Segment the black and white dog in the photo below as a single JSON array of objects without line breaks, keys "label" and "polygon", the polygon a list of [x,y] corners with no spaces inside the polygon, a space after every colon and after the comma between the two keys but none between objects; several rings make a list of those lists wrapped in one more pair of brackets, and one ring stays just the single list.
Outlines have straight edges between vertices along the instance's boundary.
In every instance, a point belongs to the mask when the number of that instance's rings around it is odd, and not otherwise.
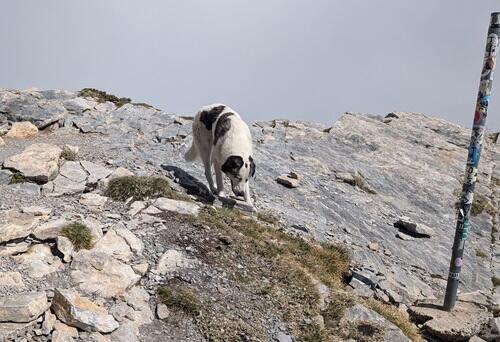
[{"label": "black and white dog", "polygon": [[[233,191],[236,196],[243,196],[248,204],[253,205],[250,195],[249,180],[255,173],[255,165],[252,155],[252,138],[249,128],[237,113],[228,106],[221,104],[213,104],[200,109],[194,119],[192,130],[193,134],[193,144],[184,156],[187,161],[192,161],[200,157],[205,167],[205,174],[211,191],[216,195],[223,196],[223,172],[230,179]],[[214,165],[216,178],[217,188],[215,188],[212,176],[212,165]]]}]

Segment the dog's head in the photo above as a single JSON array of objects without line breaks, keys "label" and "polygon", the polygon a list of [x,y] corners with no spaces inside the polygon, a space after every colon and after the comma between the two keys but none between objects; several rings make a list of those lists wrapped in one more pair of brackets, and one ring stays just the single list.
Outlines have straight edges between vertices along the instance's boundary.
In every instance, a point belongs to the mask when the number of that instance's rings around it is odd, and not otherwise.
[{"label": "dog's head", "polygon": [[240,196],[244,196],[244,191],[245,183],[249,181],[250,177],[253,177],[255,173],[255,164],[252,156],[248,156],[248,159],[241,156],[233,155],[228,157],[224,163],[221,168],[223,172],[227,175],[231,182],[232,188],[235,195]]}]

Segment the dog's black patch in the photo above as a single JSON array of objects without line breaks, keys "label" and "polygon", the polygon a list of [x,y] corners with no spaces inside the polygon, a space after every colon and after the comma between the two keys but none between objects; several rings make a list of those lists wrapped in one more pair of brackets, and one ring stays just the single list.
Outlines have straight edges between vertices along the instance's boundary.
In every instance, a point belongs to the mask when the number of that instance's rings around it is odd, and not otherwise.
[{"label": "dog's black patch", "polygon": [[229,117],[235,114],[231,112],[227,112],[227,113],[222,114],[218,120],[215,128],[214,139],[214,144],[215,146],[219,138],[225,135],[229,130],[231,126],[231,123]]},{"label": "dog's black patch", "polygon": [[231,156],[226,159],[226,160],[224,164],[222,165],[221,169],[224,173],[233,175],[237,176],[241,167],[243,166],[244,162],[243,163],[243,158],[240,156]]},{"label": "dog's black patch", "polygon": [[252,157],[253,156],[249,156],[250,166],[250,176],[253,177],[254,177],[255,173],[255,168],[256,166],[254,161]]},{"label": "dog's black patch", "polygon": [[215,122],[220,114],[225,108],[226,107],[222,105],[220,106],[216,106],[209,110],[202,111],[200,115],[200,120],[205,126],[207,130],[212,130],[213,123]]}]

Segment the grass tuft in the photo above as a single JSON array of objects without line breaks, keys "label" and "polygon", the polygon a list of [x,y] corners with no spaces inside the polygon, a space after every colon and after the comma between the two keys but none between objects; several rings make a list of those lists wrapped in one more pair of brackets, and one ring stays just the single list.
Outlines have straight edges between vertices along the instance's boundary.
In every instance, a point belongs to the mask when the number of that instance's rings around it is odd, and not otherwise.
[{"label": "grass tuft", "polygon": [[18,172],[14,172],[11,177],[10,183],[8,184],[14,184],[23,183],[27,182],[27,180],[22,173]]},{"label": "grass tuft", "polygon": [[110,102],[114,103],[118,108],[126,104],[131,102],[131,98],[124,98],[126,97],[118,98],[116,95],[108,94],[104,91],[92,88],[85,88],[80,91],[78,95],[82,97],[90,97],[99,103]]},{"label": "grass tuft", "polygon": [[481,258],[488,258],[488,253],[485,251],[481,249],[476,249],[476,254],[475,252],[476,256],[477,256]]},{"label": "grass tuft", "polygon": [[69,149],[63,149],[62,153],[61,154],[61,158],[65,159],[67,161],[77,161],[78,159],[78,155],[76,152]]},{"label": "grass tuft", "polygon": [[257,219],[263,222],[268,223],[272,225],[276,225],[279,221],[279,217],[270,212],[258,212],[257,215]]},{"label": "grass tuft", "polygon": [[74,223],[70,224],[65,227],[61,230],[60,235],[65,237],[69,239],[72,243],[76,251],[83,249],[89,249],[93,247],[93,238],[91,233],[89,229],[84,225],[80,223]]},{"label": "grass tuft", "polygon": [[199,301],[194,292],[187,288],[183,287],[177,287],[165,285],[159,288],[157,293],[162,303],[175,310],[178,310],[182,312],[192,316],[196,316],[199,314],[201,305]]},{"label": "grass tuft", "polygon": [[109,181],[105,194],[107,196],[117,201],[124,201],[131,197],[135,200],[143,200],[147,198],[151,198],[166,197],[172,199],[185,200],[189,199],[184,195],[173,190],[166,179],[159,177],[152,177],[126,176],[116,178]]},{"label": "grass tuft", "polygon": [[419,332],[417,327],[409,321],[405,315],[399,311],[394,307],[390,305],[385,304],[372,298],[365,300],[363,304],[367,307],[371,309],[379,314],[398,327],[408,338],[414,342],[419,342],[423,340]]}]

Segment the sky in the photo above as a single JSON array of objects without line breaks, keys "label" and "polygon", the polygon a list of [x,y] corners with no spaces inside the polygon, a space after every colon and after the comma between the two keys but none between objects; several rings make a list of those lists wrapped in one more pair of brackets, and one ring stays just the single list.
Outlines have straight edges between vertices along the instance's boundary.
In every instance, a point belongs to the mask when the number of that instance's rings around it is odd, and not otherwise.
[{"label": "sky", "polygon": [[[467,127],[471,126],[482,65],[490,12],[500,11],[499,0],[376,0],[143,0],[94,0],[78,1],[56,0],[3,0],[0,10],[0,87],[78,90],[85,87],[94,87],[181,115],[193,115],[202,105],[224,102],[239,112],[246,121],[279,118],[314,121],[330,124],[346,111],[384,115],[393,111],[411,111],[444,118]],[[500,129],[500,77],[494,84],[487,126],[494,131]]]}]

